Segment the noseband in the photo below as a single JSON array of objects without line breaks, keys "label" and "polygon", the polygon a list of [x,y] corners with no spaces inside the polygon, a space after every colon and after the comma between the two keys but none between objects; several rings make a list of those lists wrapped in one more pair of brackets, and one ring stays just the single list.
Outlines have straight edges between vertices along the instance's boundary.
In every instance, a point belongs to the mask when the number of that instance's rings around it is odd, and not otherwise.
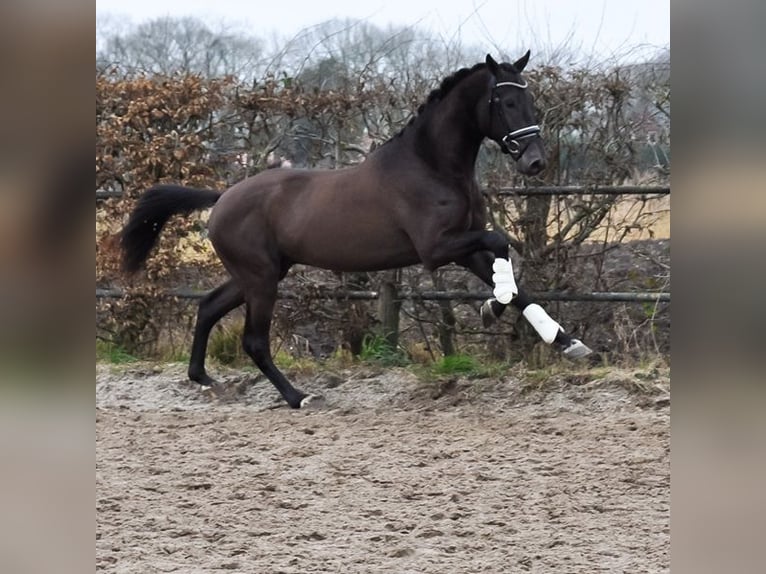
[{"label": "noseband", "polygon": [[[512,155],[516,160],[522,149],[520,140],[536,136],[541,132],[540,127],[536,124],[531,125],[515,130],[511,130],[504,113],[500,107],[496,106],[500,120],[505,125],[506,135],[501,138],[500,143],[503,152]],[[494,85],[491,92],[490,107],[494,107],[495,102],[500,100],[495,95],[495,90],[499,87],[510,86],[525,89],[529,86],[525,79],[523,84],[509,81],[499,82]]]}]

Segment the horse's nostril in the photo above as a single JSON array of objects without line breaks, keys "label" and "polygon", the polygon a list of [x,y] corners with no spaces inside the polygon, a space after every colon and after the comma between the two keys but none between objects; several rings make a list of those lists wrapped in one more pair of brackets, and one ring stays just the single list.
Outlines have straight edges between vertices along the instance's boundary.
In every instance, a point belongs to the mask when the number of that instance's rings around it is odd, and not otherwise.
[{"label": "horse's nostril", "polygon": [[545,162],[540,159],[536,159],[530,163],[529,168],[530,172],[536,174],[541,172],[545,167]]}]

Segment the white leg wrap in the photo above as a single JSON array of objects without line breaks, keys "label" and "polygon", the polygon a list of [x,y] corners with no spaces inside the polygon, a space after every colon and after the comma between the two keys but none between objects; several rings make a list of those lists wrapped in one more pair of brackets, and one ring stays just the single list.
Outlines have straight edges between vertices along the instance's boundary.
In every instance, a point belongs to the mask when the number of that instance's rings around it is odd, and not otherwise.
[{"label": "white leg wrap", "polygon": [[541,306],[535,303],[526,306],[522,313],[525,318],[533,327],[547,344],[553,343],[561,327],[557,322],[553,320]]},{"label": "white leg wrap", "polygon": [[511,261],[509,259],[495,258],[493,265],[493,275],[492,279],[495,285],[493,292],[496,299],[501,303],[506,304],[510,303],[513,298],[518,292],[518,288],[516,284]]}]

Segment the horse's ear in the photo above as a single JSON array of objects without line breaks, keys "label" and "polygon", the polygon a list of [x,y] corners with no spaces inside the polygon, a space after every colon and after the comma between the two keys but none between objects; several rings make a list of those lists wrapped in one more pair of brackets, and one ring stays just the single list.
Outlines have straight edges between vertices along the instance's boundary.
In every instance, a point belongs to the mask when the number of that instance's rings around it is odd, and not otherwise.
[{"label": "horse's ear", "polygon": [[488,68],[493,75],[496,76],[499,69],[499,64],[494,60],[490,54],[487,54],[486,59],[485,61],[488,67]]},{"label": "horse's ear", "polygon": [[519,72],[523,71],[527,64],[530,56],[531,51],[529,49],[524,56],[523,56],[513,64],[513,67]]}]

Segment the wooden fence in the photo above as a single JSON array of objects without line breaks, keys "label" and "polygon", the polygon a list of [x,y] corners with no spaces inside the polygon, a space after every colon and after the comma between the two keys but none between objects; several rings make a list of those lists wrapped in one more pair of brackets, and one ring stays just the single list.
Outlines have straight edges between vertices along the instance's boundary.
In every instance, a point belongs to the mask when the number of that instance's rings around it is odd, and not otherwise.
[{"label": "wooden fence", "polygon": [[[390,282],[384,282],[378,290],[359,290],[355,291],[319,288],[313,291],[310,298],[332,300],[378,300],[377,315],[384,333],[391,333],[394,345],[398,336],[399,311],[402,301],[483,301],[491,297],[490,291],[474,292],[451,290],[422,290],[402,289]],[[521,196],[525,197],[542,196],[588,195],[636,195],[648,198],[668,195],[671,188],[659,186],[606,186],[596,187],[574,186],[547,186],[526,188],[503,188],[483,192],[490,196]],[[670,292],[582,292],[559,291],[530,293],[531,299],[542,301],[566,301],[657,304],[670,302]],[[202,299],[209,291],[181,287],[168,291],[163,295],[188,300]],[[122,298],[127,294],[123,290],[114,288],[106,289],[96,288],[96,299]],[[96,190],[96,201],[122,197],[122,193],[118,191]],[[283,289],[278,295],[280,299],[293,300],[306,297]]]},{"label": "wooden fence", "polygon": [[[670,194],[670,186],[540,186],[539,187],[505,188],[483,192],[488,195],[503,196],[527,196],[600,195],[625,195],[662,196]],[[670,302],[670,292],[541,292],[529,294],[534,299],[545,301],[572,301],[653,303]],[[470,301],[486,300],[492,294],[488,292],[436,291],[400,291],[395,293],[395,300]],[[355,291],[319,290],[313,298],[341,300],[377,300],[381,296],[379,291]],[[208,292],[184,288],[168,291],[166,295],[186,299],[202,299]],[[126,294],[120,289],[96,289],[96,298],[120,298]],[[107,190],[96,190],[96,201],[121,197],[123,192]],[[287,292],[280,292],[279,297],[283,299],[296,299],[298,295]]]},{"label": "wooden fence", "polygon": [[[562,291],[560,292],[550,292],[528,293],[532,299],[546,301],[626,302],[651,302],[670,302],[670,292],[570,292]],[[395,300],[446,301],[483,301],[492,296],[491,292],[469,292],[452,290],[442,291],[412,291],[404,290],[395,292]],[[330,290],[318,290],[310,296],[314,299],[347,300],[378,300],[381,292],[373,290],[360,291]],[[210,291],[183,288],[166,291],[163,295],[182,299],[202,299]],[[121,289],[102,289],[96,288],[96,299],[123,298],[127,293]],[[279,299],[293,300],[307,297],[293,293],[279,291]]]}]

